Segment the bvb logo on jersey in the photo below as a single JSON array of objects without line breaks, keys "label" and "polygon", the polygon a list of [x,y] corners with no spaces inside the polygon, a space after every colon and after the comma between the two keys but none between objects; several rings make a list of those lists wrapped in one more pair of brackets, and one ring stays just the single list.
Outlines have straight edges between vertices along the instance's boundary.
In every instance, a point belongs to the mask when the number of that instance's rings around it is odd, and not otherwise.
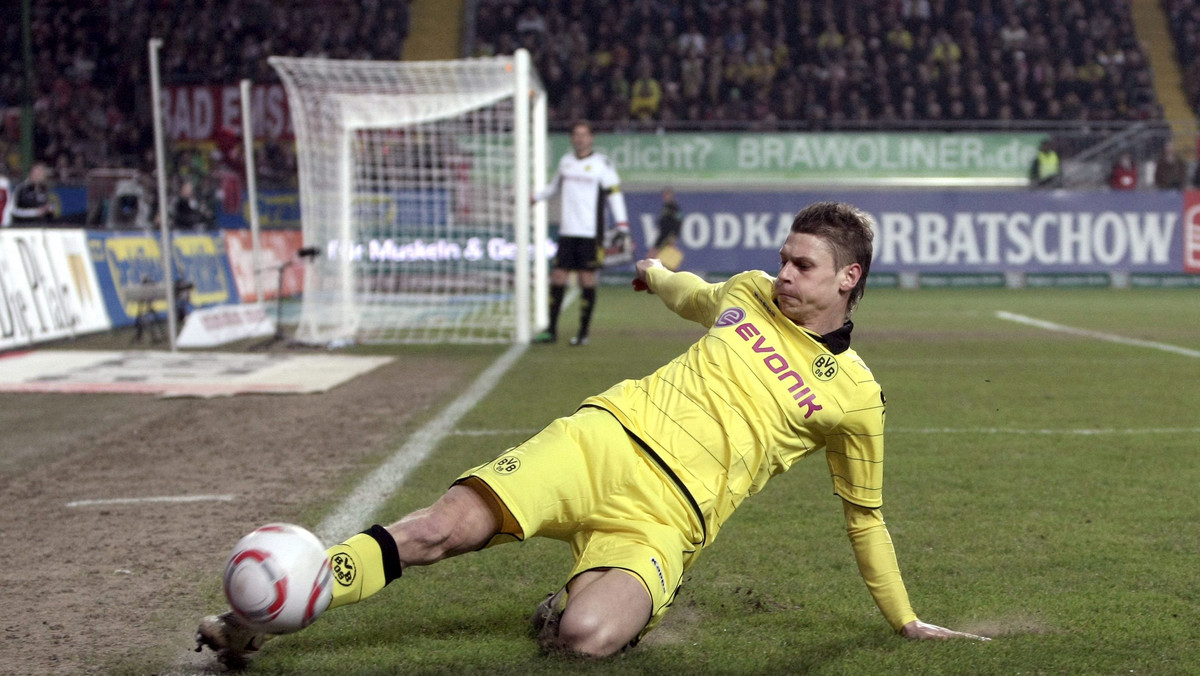
[{"label": "bvb logo on jersey", "polygon": [[493,464],[492,468],[497,474],[506,475],[514,473],[520,468],[520,462],[518,458],[510,456],[506,456],[499,459]]},{"label": "bvb logo on jersey", "polygon": [[820,381],[827,382],[831,380],[837,375],[838,369],[838,365],[836,359],[830,355],[826,354],[821,354],[813,362],[811,367],[813,375]]}]

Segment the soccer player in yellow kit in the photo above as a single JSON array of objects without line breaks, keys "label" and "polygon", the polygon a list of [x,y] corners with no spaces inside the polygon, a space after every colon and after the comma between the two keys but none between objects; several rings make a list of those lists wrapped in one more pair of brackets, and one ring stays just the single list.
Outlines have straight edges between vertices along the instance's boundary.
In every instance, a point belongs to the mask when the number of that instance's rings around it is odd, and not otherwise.
[{"label": "soccer player in yellow kit", "polygon": [[[576,560],[565,587],[541,604],[533,617],[544,649],[593,656],[611,655],[634,644],[663,618],[685,573],[741,502],[804,456],[823,448],[860,573],[888,624],[908,639],[984,638],[922,622],[912,610],[882,514],[884,396],[868,368],[850,346],[852,312],[864,292],[872,254],[872,222],[868,215],[847,204],[822,202],[799,211],[781,251],[778,275],[756,271],[739,274],[713,285],[690,273],[669,271],[654,259],[639,260],[634,288],[655,293],[669,309],[708,328],[707,333],[680,356],[643,379],[626,381],[585,400],[574,415],[554,421],[530,440],[463,474],[437,502],[385,528],[378,525],[330,549],[337,582],[331,608],[362,600],[401,575],[404,568],[536,535],[569,542]],[[262,642],[228,614],[205,619],[198,638],[215,649],[244,656]]]}]

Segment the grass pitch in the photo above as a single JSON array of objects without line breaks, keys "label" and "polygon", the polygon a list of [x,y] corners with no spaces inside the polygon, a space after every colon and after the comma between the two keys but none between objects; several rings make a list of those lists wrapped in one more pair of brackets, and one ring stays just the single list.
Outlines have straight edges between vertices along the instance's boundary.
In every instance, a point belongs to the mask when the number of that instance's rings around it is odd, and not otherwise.
[{"label": "grass pitch", "polygon": [[[870,289],[856,315],[855,347],[882,383],[889,402],[885,512],[914,608],[924,620],[995,637],[991,642],[908,642],[890,631],[859,578],[823,459],[812,457],[747,501],[687,576],[678,600],[661,627],[629,654],[595,663],[541,657],[524,620],[545,594],[561,585],[571,562],[565,544],[535,539],[413,570],[366,603],[331,612],[307,630],[269,643],[249,669],[254,674],[665,674],[1189,674],[1200,665],[1200,617],[1196,575],[1200,558],[1200,463],[1195,459],[1200,426],[1200,339],[1194,290],[923,290]],[[611,286],[601,290],[590,346],[534,346],[485,402],[468,414],[377,517],[383,523],[431,502],[463,469],[491,458],[618,379],[642,376],[683,350],[702,330],[670,314],[652,297]],[[1034,327],[1000,318],[1001,311],[1140,342],[1131,344]],[[565,310],[560,334],[572,335],[576,308]]]}]

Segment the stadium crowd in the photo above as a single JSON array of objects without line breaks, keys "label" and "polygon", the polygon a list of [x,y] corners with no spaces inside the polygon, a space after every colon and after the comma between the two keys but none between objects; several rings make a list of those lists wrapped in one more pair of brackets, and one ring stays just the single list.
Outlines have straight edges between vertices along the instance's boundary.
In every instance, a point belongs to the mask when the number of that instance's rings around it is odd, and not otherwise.
[{"label": "stadium crowd", "polygon": [[[522,46],[530,50],[550,96],[552,127],[562,130],[574,119],[591,119],[600,130],[660,129],[912,129],[995,128],[1025,124],[1157,120],[1162,117],[1147,59],[1134,33],[1128,0],[886,0],[846,3],[829,0],[706,0],[702,2],[631,0],[591,3],[580,0],[471,0],[468,50],[474,55],[507,54]],[[124,167],[154,173],[147,48],[149,37],[165,37],[160,59],[163,85],[278,81],[265,57],[271,54],[397,60],[409,33],[409,0],[31,0],[33,158],[47,164],[53,182],[79,183],[91,167]],[[20,106],[26,95],[22,58],[0,62],[0,173],[20,177]],[[1161,0],[1175,32],[1190,98],[1200,106],[1200,0]],[[190,180],[204,194],[218,193],[217,170],[244,171],[236,151],[198,153],[193,146],[171,159],[173,187]],[[268,143],[257,159],[264,187],[295,180],[295,157],[290,143]],[[23,54],[20,2],[0,6],[0,39],[7,55]]]},{"label": "stadium crowd", "polygon": [[[163,84],[234,84],[244,77],[257,82],[278,81],[265,57],[275,55],[398,60],[409,31],[409,0],[120,0],[31,0],[30,38],[32,63],[33,155],[48,164],[56,182],[80,182],[88,169],[96,167],[136,168],[148,174],[154,171],[148,44],[150,37],[164,38],[159,67]],[[9,58],[0,61],[0,175],[20,176],[20,109],[24,94],[21,2],[0,2],[0,43]],[[289,143],[264,146],[259,164],[268,182],[276,175],[282,180],[295,174]],[[188,149],[172,163],[181,170],[175,182],[209,178],[215,159]]]},{"label": "stadium crowd", "polygon": [[[1188,103],[1193,111],[1200,115],[1200,0],[1162,0],[1162,4],[1173,38],[1176,53],[1182,74],[1182,83]],[[1192,181],[1192,185],[1200,185],[1200,165],[1197,165],[1197,174]]]},{"label": "stadium crowd", "polygon": [[555,122],[586,118],[616,129],[656,126],[703,128],[737,127],[823,129],[885,124],[948,128],[960,122],[1004,124],[1013,121],[1124,121],[1162,118],[1149,66],[1134,32],[1128,3],[1103,0],[888,0],[844,4],[830,0],[760,0],[683,3],[654,0],[615,0],[599,6],[579,0],[480,0],[475,22],[475,54],[510,53],[518,47],[528,48],[547,87]]}]

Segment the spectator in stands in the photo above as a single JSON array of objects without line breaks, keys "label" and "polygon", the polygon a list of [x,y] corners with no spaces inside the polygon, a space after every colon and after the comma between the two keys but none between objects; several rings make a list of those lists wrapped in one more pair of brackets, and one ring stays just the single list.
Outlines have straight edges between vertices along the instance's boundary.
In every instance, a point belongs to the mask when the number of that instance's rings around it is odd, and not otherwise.
[{"label": "spectator in stands", "polygon": [[966,120],[967,116],[965,102],[960,98],[952,98],[947,109],[947,119],[958,122]]},{"label": "spectator in stands", "polygon": [[518,34],[523,34],[530,33],[535,34],[539,39],[546,34],[546,24],[545,20],[534,4],[527,4],[516,19],[515,28]]},{"label": "spectator in stands", "polygon": [[294,142],[267,139],[256,153],[256,157],[261,155],[262,161],[257,163],[257,176],[260,187],[268,189],[274,189],[295,188],[298,182],[297,165]]},{"label": "spectator in stands", "polygon": [[920,21],[924,22],[929,20],[932,14],[932,7],[929,0],[907,0],[901,3],[901,7],[902,15],[908,18],[914,18]]},{"label": "spectator in stands", "polygon": [[823,63],[829,64],[835,61],[841,56],[845,41],[845,37],[839,30],[836,21],[831,12],[827,12],[824,19],[825,25],[817,40],[818,52]]},{"label": "spectator in stands", "polygon": [[1179,190],[1183,188],[1186,170],[1186,165],[1174,147],[1173,143],[1169,140],[1164,143],[1154,160],[1154,186],[1160,190]]},{"label": "spectator in stands", "polygon": [[1072,93],[1062,99],[1063,120],[1079,120],[1084,119],[1085,113],[1083,103],[1077,94]]},{"label": "spectator in stands", "polygon": [[725,119],[738,119],[749,120],[750,105],[743,94],[743,90],[738,87],[731,87],[728,91],[727,99],[723,102],[722,107]]},{"label": "spectator in stands", "polygon": [[49,221],[54,212],[47,180],[48,169],[44,163],[38,162],[31,167],[27,180],[19,184],[14,191],[14,205],[12,213],[12,218],[15,225],[38,223],[44,223]]},{"label": "spectator in stands", "polygon": [[887,44],[890,50],[894,52],[910,52],[914,46],[914,38],[911,32],[903,22],[902,23],[894,14],[890,16],[894,22],[887,27],[887,31],[885,35]]},{"label": "spectator in stands", "polygon": [[713,106],[720,104],[725,90],[725,70],[723,64],[723,58],[719,55],[715,55],[708,61],[704,91],[705,104]]},{"label": "spectator in stands", "polygon": [[659,121],[668,125],[683,118],[685,107],[680,92],[679,82],[669,81],[664,83],[662,101],[659,112]]},{"label": "spectator in stands", "polygon": [[1024,48],[1029,37],[1029,31],[1023,23],[1019,14],[1015,11],[1010,11],[1007,16],[1005,22],[1000,30],[999,35],[1003,48],[1007,51],[1012,51],[1019,50]]},{"label": "spectator in stands", "polygon": [[625,69],[618,67],[610,66],[606,68],[608,75],[608,86],[604,101],[607,102],[616,99],[628,104],[631,96],[631,85],[625,74]]},{"label": "spectator in stands", "polygon": [[1076,72],[1078,80],[1090,87],[1094,87],[1102,82],[1107,75],[1107,69],[1099,62],[1094,42],[1088,38],[1083,44],[1083,54]]},{"label": "spectator in stands", "polygon": [[538,70],[541,75],[548,99],[555,102],[564,100],[569,89],[570,83],[563,65],[557,59],[549,58],[542,64],[538,65]]},{"label": "spectator in stands", "polygon": [[662,100],[663,92],[658,79],[653,76],[650,62],[648,58],[643,57],[638,64],[638,77],[634,82],[630,90],[630,113],[634,119],[646,121],[657,117]]},{"label": "spectator in stands", "polygon": [[928,58],[936,70],[940,71],[950,63],[958,63],[962,57],[962,50],[946,29],[940,29],[935,35],[930,47]]},{"label": "spectator in stands", "polygon": [[994,6],[991,0],[981,0],[975,9],[973,18],[972,29],[972,34],[978,39],[983,39],[996,34],[1004,23],[1001,17],[994,10]]},{"label": "spectator in stands", "polygon": [[790,68],[791,62],[791,49],[788,43],[786,30],[782,24],[782,18],[780,22],[770,43],[771,56],[770,57],[770,62],[777,73],[784,69]]},{"label": "spectator in stands", "polygon": [[777,69],[774,63],[772,51],[762,39],[756,39],[753,45],[746,55],[746,73],[750,82],[750,86],[754,92],[769,90],[776,77]]},{"label": "spectator in stands", "polygon": [[589,98],[588,94],[580,84],[574,84],[570,89],[566,100],[558,109],[560,118],[564,116],[569,116],[579,119],[583,119],[587,116],[587,112],[589,108]]},{"label": "spectator in stands", "polygon": [[938,100],[936,92],[930,92],[925,102],[923,120],[931,122],[936,122],[945,118],[944,111],[941,104]]},{"label": "spectator in stands", "polygon": [[190,230],[201,232],[208,230],[213,225],[213,219],[210,211],[196,195],[195,186],[191,180],[185,180],[180,183],[178,195],[173,205],[173,225],[178,230]]},{"label": "spectator in stands", "polygon": [[700,101],[704,89],[705,77],[705,61],[700,55],[688,54],[680,65],[680,76],[681,94],[686,106]]},{"label": "spectator in stands", "polygon": [[1135,190],[1138,186],[1138,169],[1132,153],[1127,150],[1120,153],[1109,174],[1109,185],[1111,189],[1124,191]]},{"label": "spectator in stands", "polygon": [[1051,140],[1046,139],[1041,142],[1038,152],[1031,165],[1030,172],[1030,184],[1036,188],[1052,188],[1061,187],[1061,175],[1060,158]]},{"label": "spectator in stands", "polygon": [[777,119],[788,120],[801,119],[805,104],[803,87],[797,74],[793,72],[787,74],[780,87],[780,95],[771,99],[774,114]]},{"label": "spectator in stands", "polygon": [[723,49],[728,53],[744,53],[747,46],[747,37],[743,29],[742,12],[740,3],[731,3],[727,9],[727,15],[722,36]]},{"label": "spectator in stands", "polygon": [[700,56],[705,53],[707,44],[705,36],[699,29],[694,17],[685,24],[685,29],[681,35],[677,38],[676,47],[677,53],[685,57]]},{"label": "spectator in stands", "polygon": [[724,73],[724,91],[726,100],[732,100],[731,91],[737,89],[741,98],[741,93],[752,89],[750,78],[750,67],[746,61],[744,52],[729,52],[727,58]]},{"label": "spectator in stands", "polygon": [[1077,70],[1070,56],[1064,55],[1060,57],[1058,66],[1055,76],[1056,87],[1055,92],[1056,97],[1061,99],[1073,93],[1082,97],[1092,90],[1079,80]]}]

